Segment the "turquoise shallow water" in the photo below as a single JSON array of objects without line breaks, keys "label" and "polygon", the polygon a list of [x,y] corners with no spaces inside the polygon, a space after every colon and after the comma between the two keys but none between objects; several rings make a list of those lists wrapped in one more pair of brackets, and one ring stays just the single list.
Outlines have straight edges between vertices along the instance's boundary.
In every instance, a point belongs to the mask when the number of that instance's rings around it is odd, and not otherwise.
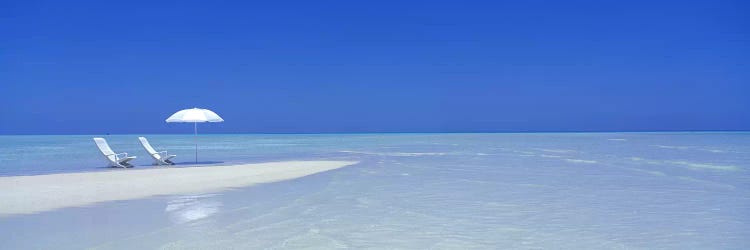
[{"label": "turquoise shallow water", "polygon": [[[148,199],[102,203],[86,207],[70,208],[36,214],[0,218],[0,249],[39,248],[72,249],[92,247],[129,249],[136,248],[318,248],[497,249],[744,249],[750,242],[750,133],[538,133],[534,134],[372,134],[292,135],[200,135],[200,162],[223,164],[299,159],[339,159],[360,161],[358,165],[294,180],[239,189],[225,192],[153,197]],[[90,136],[0,136],[0,175],[21,175],[87,171],[108,171]],[[158,150],[169,150],[184,167],[193,159],[193,137],[188,135],[146,135]],[[105,136],[114,150],[137,155],[136,168],[149,168],[150,160],[138,143],[136,135]]]}]

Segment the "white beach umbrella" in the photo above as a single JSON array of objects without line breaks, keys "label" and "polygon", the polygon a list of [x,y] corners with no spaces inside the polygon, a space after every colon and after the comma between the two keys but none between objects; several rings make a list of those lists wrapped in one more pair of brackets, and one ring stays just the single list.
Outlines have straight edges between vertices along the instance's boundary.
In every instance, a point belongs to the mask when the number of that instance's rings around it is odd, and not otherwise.
[{"label": "white beach umbrella", "polygon": [[197,164],[197,154],[198,150],[197,135],[197,123],[202,122],[223,122],[224,120],[218,115],[214,112],[207,109],[194,108],[190,109],[184,109],[177,112],[172,115],[165,121],[169,123],[175,122],[186,123],[194,123],[195,147],[195,161]]}]

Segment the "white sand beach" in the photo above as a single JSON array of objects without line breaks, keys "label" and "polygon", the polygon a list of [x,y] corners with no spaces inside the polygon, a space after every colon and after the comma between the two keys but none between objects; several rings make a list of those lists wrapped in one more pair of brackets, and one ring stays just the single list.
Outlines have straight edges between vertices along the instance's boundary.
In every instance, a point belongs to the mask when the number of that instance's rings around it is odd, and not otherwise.
[{"label": "white sand beach", "polygon": [[28,214],[69,207],[83,206],[99,202],[134,199],[160,195],[183,194],[218,191],[226,189],[249,186],[257,184],[274,182],[292,179],[353,165],[358,162],[346,161],[287,161],[281,162],[203,167],[127,169],[97,172],[69,173],[27,176],[18,176],[0,177],[0,216],[19,214]]}]

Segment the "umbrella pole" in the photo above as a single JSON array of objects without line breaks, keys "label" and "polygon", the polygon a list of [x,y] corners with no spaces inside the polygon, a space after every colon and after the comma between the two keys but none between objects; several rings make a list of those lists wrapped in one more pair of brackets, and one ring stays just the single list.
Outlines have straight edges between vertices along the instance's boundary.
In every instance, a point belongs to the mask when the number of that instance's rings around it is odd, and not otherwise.
[{"label": "umbrella pole", "polygon": [[197,154],[198,153],[198,149],[197,132],[197,122],[194,122],[194,132],[195,150],[195,162],[197,165],[198,161]]}]

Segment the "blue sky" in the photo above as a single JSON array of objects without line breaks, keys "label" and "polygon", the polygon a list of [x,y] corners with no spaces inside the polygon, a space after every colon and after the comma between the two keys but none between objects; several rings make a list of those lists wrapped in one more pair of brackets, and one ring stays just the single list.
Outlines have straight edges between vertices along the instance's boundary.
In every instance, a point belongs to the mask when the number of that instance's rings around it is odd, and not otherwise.
[{"label": "blue sky", "polygon": [[228,122],[201,127],[208,133],[378,132],[599,131],[688,130],[750,130],[750,30],[748,1],[291,1],[0,1],[0,8],[0,134],[185,133],[193,128],[185,124],[164,124],[165,117],[182,108],[203,107],[217,111]]}]

